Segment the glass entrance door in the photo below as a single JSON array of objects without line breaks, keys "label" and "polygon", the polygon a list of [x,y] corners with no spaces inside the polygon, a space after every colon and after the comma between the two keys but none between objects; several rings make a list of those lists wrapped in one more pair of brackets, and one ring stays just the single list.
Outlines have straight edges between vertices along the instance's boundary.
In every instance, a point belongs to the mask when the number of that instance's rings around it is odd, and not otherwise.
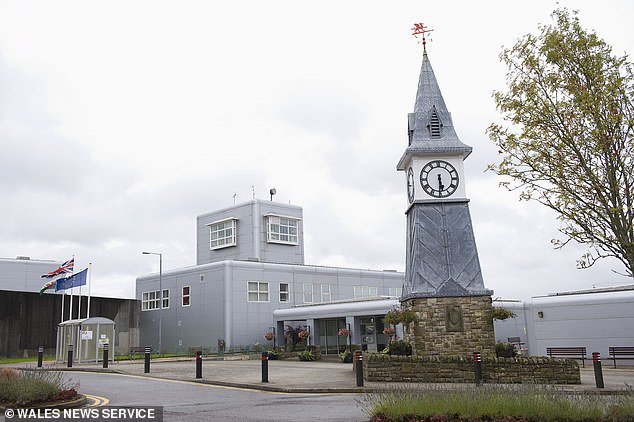
[{"label": "glass entrance door", "polygon": [[347,337],[342,337],[338,335],[339,329],[345,327],[345,319],[333,319],[329,320],[319,320],[320,345],[322,353],[329,354],[337,354],[345,349]]}]

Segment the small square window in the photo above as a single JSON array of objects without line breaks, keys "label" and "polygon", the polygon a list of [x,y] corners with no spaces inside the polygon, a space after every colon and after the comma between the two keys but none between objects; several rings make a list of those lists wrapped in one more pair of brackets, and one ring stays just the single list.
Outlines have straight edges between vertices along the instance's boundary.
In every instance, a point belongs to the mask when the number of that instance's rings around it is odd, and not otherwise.
[{"label": "small square window", "polygon": [[259,281],[251,282],[251,280],[248,284],[247,294],[248,296],[248,302],[269,302],[269,282],[257,282]]}]

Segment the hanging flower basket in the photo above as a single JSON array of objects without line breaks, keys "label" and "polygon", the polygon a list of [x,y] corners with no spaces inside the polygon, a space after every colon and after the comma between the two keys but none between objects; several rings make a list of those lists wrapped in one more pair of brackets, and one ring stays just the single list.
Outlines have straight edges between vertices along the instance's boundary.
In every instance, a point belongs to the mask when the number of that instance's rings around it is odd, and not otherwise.
[{"label": "hanging flower basket", "polygon": [[302,339],[305,339],[309,337],[309,334],[307,330],[302,330],[297,333],[298,337]]},{"label": "hanging flower basket", "polygon": [[389,335],[393,335],[395,333],[395,329],[392,327],[386,327],[383,329],[383,333]]},{"label": "hanging flower basket", "polygon": [[274,336],[274,333],[272,332],[267,332],[262,336],[267,340],[273,340]]},{"label": "hanging flower basket", "polygon": [[350,332],[347,328],[341,328],[340,330],[339,328],[338,335],[341,336],[347,336],[351,333]]}]

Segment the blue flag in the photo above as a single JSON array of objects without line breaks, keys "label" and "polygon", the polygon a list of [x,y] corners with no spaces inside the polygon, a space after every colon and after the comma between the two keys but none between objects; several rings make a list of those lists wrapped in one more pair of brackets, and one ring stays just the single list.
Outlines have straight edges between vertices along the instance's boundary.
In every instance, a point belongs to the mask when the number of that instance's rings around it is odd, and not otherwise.
[{"label": "blue flag", "polygon": [[80,272],[72,275],[68,277],[58,279],[56,282],[56,291],[63,290],[84,285],[86,285],[88,267]]}]

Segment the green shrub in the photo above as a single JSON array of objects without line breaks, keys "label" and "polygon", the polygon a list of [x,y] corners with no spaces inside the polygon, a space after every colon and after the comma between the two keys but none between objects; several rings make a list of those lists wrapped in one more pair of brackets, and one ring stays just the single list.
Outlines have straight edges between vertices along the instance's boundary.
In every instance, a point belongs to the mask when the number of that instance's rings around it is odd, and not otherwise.
[{"label": "green shrub", "polygon": [[312,361],[316,360],[315,355],[310,351],[307,350],[299,353],[298,354],[299,360],[302,361]]},{"label": "green shrub", "polygon": [[73,398],[76,394],[77,384],[72,384],[66,379],[66,375],[61,372],[53,372],[46,370],[20,370],[18,376],[8,375],[8,371],[0,373],[0,403],[15,406],[23,406],[46,401],[59,397],[66,398]]},{"label": "green shrub", "polygon": [[381,352],[390,355],[408,355],[408,356],[412,354],[412,348],[411,344],[403,340],[390,340],[387,344],[385,349]]}]

